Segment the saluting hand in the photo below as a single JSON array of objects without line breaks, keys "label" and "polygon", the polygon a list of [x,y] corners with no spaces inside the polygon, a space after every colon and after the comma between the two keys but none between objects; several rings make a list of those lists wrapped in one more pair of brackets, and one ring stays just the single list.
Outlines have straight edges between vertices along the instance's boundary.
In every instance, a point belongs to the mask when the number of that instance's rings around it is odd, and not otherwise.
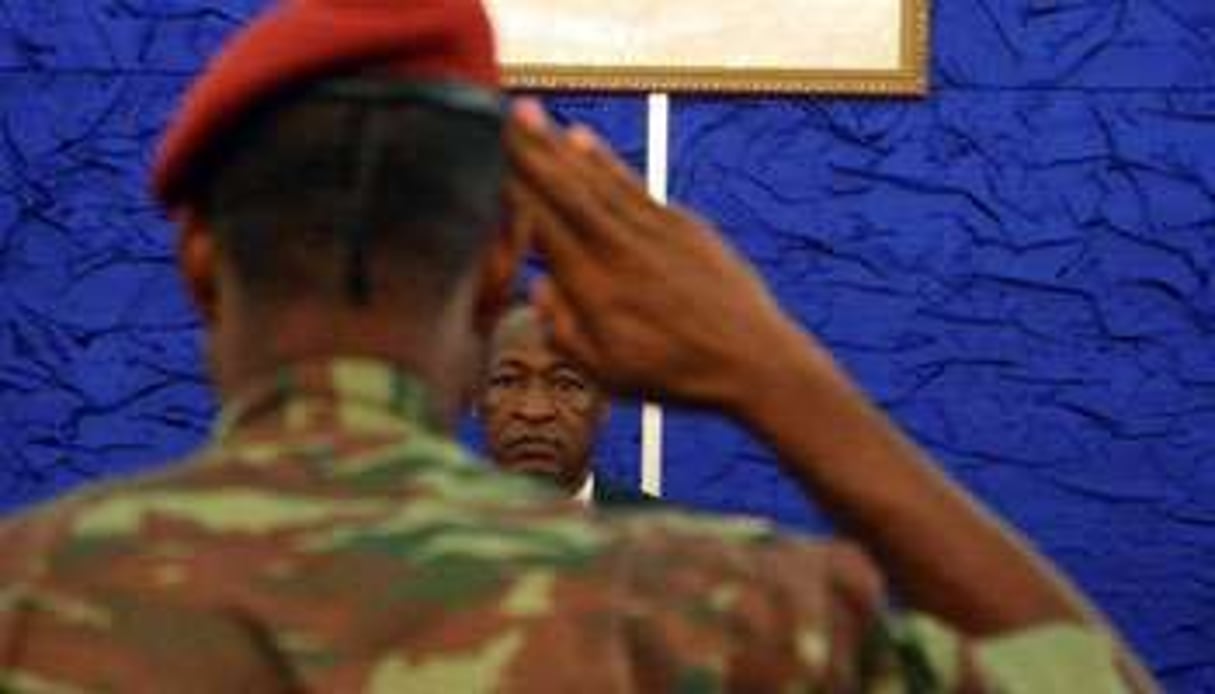
[{"label": "saluting hand", "polygon": [[550,122],[538,102],[527,100],[517,103],[507,138],[514,173],[508,194],[518,217],[527,221],[536,246],[551,268],[551,276],[539,282],[532,296],[556,346],[594,372],[597,377],[617,391],[735,410],[748,390],[759,386],[766,371],[777,378],[781,358],[806,359],[808,339],[778,306],[752,268],[722,241],[710,225],[687,211],[654,202],[639,178],[588,129],[580,125],[566,130]]}]

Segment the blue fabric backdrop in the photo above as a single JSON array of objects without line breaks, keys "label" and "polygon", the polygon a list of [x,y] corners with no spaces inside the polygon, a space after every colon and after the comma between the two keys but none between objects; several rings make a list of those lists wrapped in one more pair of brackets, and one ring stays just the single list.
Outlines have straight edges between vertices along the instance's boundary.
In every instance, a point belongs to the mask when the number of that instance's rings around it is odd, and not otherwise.
[{"label": "blue fabric backdrop", "polygon": [[[827,341],[882,404],[961,478],[1058,559],[1117,620],[1174,692],[1215,691],[1215,442],[1215,4],[1208,0],[936,0],[933,27],[933,94],[925,101],[822,99],[676,99],[673,117],[672,194],[712,217],[763,269],[788,307]],[[204,378],[198,328],[173,275],[171,231],[144,193],[144,171],[157,135],[184,85],[227,32],[262,5],[259,0],[0,0],[0,508],[15,509],[92,479],[139,470],[193,448],[204,437],[214,405]],[[674,413],[667,429],[668,493],[692,505],[768,515],[802,528],[823,529],[826,524],[796,496],[762,449],[726,423],[695,413]],[[594,123],[640,167],[645,158],[642,98],[555,98],[560,114]],[[604,440],[603,463],[618,476],[636,479],[637,413],[625,405]]]}]

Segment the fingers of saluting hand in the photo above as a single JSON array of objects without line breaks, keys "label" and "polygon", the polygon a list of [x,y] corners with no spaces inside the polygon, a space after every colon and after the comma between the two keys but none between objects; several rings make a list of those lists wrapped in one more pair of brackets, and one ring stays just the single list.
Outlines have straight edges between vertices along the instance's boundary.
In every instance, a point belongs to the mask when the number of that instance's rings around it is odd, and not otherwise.
[{"label": "fingers of saluting hand", "polygon": [[553,210],[551,206],[538,196],[530,186],[517,178],[507,181],[507,194],[511,207],[516,210],[516,216],[527,224],[532,242],[547,262],[554,278],[558,278],[573,299],[559,302],[561,307],[572,306],[585,311],[592,310],[588,304],[600,293],[604,276],[602,265],[597,259],[598,254],[578,237],[573,228]]},{"label": "fingers of saluting hand", "polygon": [[523,100],[515,109],[512,123],[507,135],[508,152],[516,176],[532,194],[535,202],[547,207],[582,241],[595,240],[602,235],[596,233],[610,217],[610,213],[588,180],[587,164],[582,156],[571,149],[562,132],[550,123],[537,103]]},{"label": "fingers of saluting hand", "polygon": [[652,211],[658,207],[653,201],[647,188],[638,175],[616,156],[594,131],[582,125],[575,125],[568,132],[567,139],[571,148],[586,158],[596,176],[599,189],[612,199],[619,201],[628,200],[645,203],[625,212],[641,212]]},{"label": "fingers of saluting hand", "polygon": [[507,199],[518,223],[525,224],[530,238],[555,272],[565,272],[575,269],[579,264],[587,261],[588,250],[573,229],[545,200],[538,196],[533,188],[518,178],[510,178],[506,185]]},{"label": "fingers of saluting hand", "polygon": [[508,149],[517,177],[534,192],[536,198],[549,206],[582,242],[607,248],[624,241],[637,226],[651,216],[656,207],[635,175],[586,126],[575,126],[567,131],[555,126],[548,119],[539,103],[533,100],[520,100],[516,105],[508,135]]},{"label": "fingers of saluting hand", "polygon": [[579,320],[572,303],[558,285],[548,278],[540,278],[533,287],[531,297],[532,304],[536,308],[547,331],[547,337],[558,349],[576,362],[593,371],[597,371],[598,364],[597,353],[593,340]]}]

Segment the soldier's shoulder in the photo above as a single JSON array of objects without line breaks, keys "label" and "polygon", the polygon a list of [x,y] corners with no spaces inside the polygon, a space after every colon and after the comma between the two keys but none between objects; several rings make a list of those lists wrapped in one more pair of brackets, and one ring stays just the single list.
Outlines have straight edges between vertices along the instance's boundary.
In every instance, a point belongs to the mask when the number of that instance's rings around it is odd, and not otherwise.
[{"label": "soldier's shoulder", "polygon": [[686,551],[709,555],[722,555],[745,554],[763,551],[819,551],[822,543],[784,529],[765,519],[747,516],[714,515],[669,507],[643,510],[611,510],[598,514],[616,541],[637,551]]},{"label": "soldier's shoulder", "polygon": [[202,456],[194,456],[135,476],[114,478],[96,481],[65,493],[60,496],[22,510],[0,521],[0,542],[7,547],[20,547],[32,551],[36,546],[40,552],[72,538],[81,522],[99,509],[115,506],[160,490],[189,487],[196,461]]},{"label": "soldier's shoulder", "polygon": [[670,566],[697,567],[698,571],[738,577],[747,576],[754,578],[757,587],[779,591],[795,590],[806,581],[818,578],[868,605],[876,604],[885,587],[875,564],[857,544],[835,538],[814,538],[778,526],[767,520],[740,516],[715,516],[671,510],[624,514],[605,514],[617,550],[643,561],[663,562]]},{"label": "soldier's shoulder", "polygon": [[0,545],[6,548],[0,560],[0,575],[7,581],[28,574],[35,567],[45,567],[49,555],[71,535],[72,528],[82,510],[111,492],[94,488],[77,490],[22,510],[0,521]]},{"label": "soldier's shoulder", "polygon": [[[609,540],[604,562],[593,575],[601,590],[618,596],[620,619],[627,623],[630,635],[648,644],[653,667],[682,673],[697,672],[706,659],[717,664],[719,674],[732,682],[746,682],[758,690],[780,690],[794,685],[821,684],[849,667],[847,660],[880,608],[883,594],[877,572],[861,552],[845,542],[806,538],[754,518],[710,517],[677,512],[599,515],[596,525]],[[684,635],[677,643],[666,638],[675,632]]]}]

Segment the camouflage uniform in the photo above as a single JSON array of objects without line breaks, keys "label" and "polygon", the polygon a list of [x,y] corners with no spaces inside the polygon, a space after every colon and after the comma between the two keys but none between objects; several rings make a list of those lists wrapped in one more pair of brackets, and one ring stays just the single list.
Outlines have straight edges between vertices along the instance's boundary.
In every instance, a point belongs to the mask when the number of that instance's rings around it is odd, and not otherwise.
[{"label": "camouflage uniform", "polygon": [[343,360],[296,366],[226,409],[213,444],[186,465],[113,488],[90,490],[0,527],[0,690],[7,692],[268,692],[297,690],[399,692],[555,691],[937,691],[980,676],[1011,692],[1118,691],[1107,641],[1076,628],[1046,629],[988,644],[965,644],[926,618],[880,619],[877,575],[858,552],[842,544],[812,543],[777,534],[752,521],[711,521],[682,515],[592,516],[525,478],[494,473],[436,432],[421,389],[408,377],[374,361]]}]

